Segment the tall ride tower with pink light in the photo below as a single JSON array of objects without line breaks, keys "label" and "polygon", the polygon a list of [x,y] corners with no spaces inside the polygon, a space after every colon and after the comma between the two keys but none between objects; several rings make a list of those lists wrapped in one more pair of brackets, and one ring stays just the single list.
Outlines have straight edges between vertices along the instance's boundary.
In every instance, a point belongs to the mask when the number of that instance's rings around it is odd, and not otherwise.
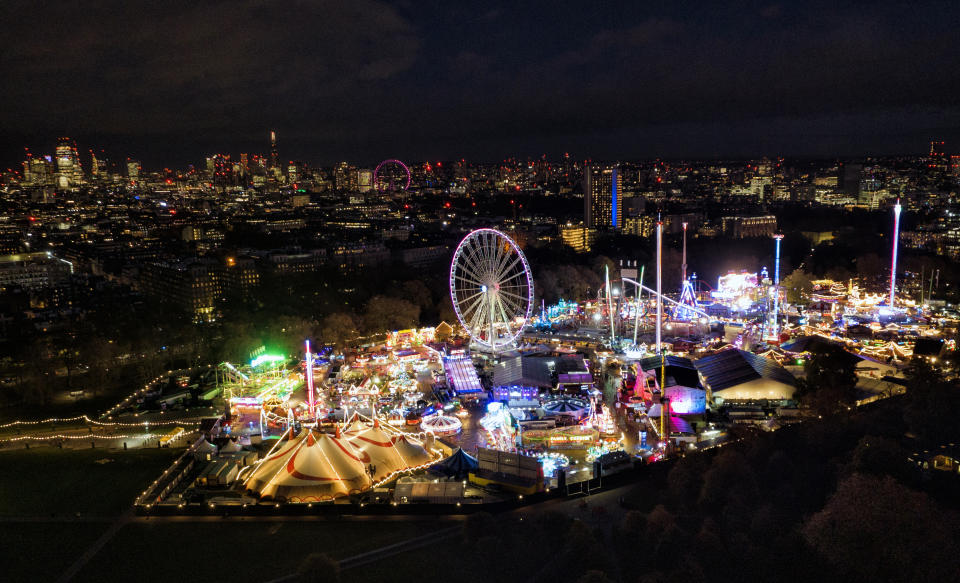
[{"label": "tall ride tower with pink light", "polygon": [[891,263],[890,285],[889,294],[889,306],[892,310],[895,306],[895,291],[897,263],[900,221],[900,216],[902,209],[899,198],[894,208],[894,224]]},{"label": "tall ride tower with pink light", "polygon": [[307,391],[307,395],[308,413],[311,418],[316,419],[316,409],[314,385],[313,364],[313,357],[310,345],[310,340],[305,340],[305,367]]}]

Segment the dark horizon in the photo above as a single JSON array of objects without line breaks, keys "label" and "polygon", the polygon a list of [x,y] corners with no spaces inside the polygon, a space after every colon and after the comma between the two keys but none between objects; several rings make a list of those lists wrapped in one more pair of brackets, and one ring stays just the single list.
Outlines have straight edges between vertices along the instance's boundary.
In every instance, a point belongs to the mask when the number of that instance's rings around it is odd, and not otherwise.
[{"label": "dark horizon", "polygon": [[505,157],[558,159],[565,152],[578,159],[658,159],[835,158],[924,154],[930,140],[946,140],[948,153],[960,147],[960,55],[953,49],[960,6],[932,1],[920,7],[883,1],[866,10],[827,3],[742,2],[720,6],[681,2],[610,7],[555,3],[530,4],[435,2],[428,8],[407,1],[189,3],[143,4],[101,0],[50,9],[42,20],[22,18],[37,6],[14,0],[0,8],[9,30],[0,62],[8,78],[7,104],[0,116],[0,160],[14,168],[26,146],[39,155],[51,153],[58,135],[74,137],[85,160],[88,149],[105,150],[112,159],[136,158],[148,169],[182,168],[214,153],[269,153],[269,130],[277,130],[281,158],[328,166],[341,159],[367,165],[383,159],[496,161]]}]

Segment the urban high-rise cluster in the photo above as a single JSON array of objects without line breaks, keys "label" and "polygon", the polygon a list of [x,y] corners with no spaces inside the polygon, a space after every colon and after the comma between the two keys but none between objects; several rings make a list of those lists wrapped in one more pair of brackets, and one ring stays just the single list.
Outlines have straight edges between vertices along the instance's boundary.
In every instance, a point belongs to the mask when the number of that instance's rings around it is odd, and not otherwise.
[{"label": "urban high-rise cluster", "polygon": [[960,258],[959,155],[948,156],[946,144],[935,140],[921,156],[849,160],[795,161],[780,159],[692,161],[581,161],[566,153],[557,160],[508,158],[496,162],[387,160],[316,165],[297,160],[281,162],[277,132],[271,132],[264,144],[269,153],[213,153],[199,164],[182,169],[146,168],[133,157],[116,161],[100,149],[80,149],[71,138],[60,137],[51,156],[27,150],[21,169],[2,173],[6,221],[0,222],[0,251],[5,254],[3,291],[20,286],[34,298],[29,305],[61,309],[84,303],[61,289],[70,279],[93,278],[101,285],[124,285],[134,293],[156,296],[191,313],[198,322],[216,320],[222,296],[247,293],[266,273],[306,273],[332,265],[349,271],[392,262],[420,267],[446,260],[457,237],[468,228],[495,225],[511,232],[523,246],[567,245],[578,252],[591,252],[599,238],[615,235],[651,238],[659,216],[667,236],[679,236],[686,224],[690,237],[740,239],[771,236],[786,229],[801,230],[814,246],[833,237],[832,229],[817,227],[818,208],[843,213],[887,212],[898,199],[908,215],[901,237],[903,247]]}]

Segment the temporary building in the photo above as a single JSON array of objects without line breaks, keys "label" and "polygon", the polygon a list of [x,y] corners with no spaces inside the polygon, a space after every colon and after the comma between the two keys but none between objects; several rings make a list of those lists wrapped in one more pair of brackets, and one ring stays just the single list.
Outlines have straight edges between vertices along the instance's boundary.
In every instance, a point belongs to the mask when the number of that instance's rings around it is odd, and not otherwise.
[{"label": "temporary building", "polygon": [[396,486],[393,497],[396,502],[401,504],[416,503],[447,504],[466,502],[464,495],[466,487],[462,481],[450,482],[428,482],[402,478]]},{"label": "temporary building", "polygon": [[703,383],[712,394],[712,399],[725,401],[786,400],[791,399],[796,389],[796,381],[788,371],[772,360],[749,352],[737,349],[728,349],[696,361],[695,365],[703,379]]},{"label": "temporary building", "polygon": [[262,498],[298,502],[324,501],[366,490],[372,486],[372,481],[366,470],[366,456],[341,437],[307,431],[261,462],[246,481],[247,489],[256,493]]},{"label": "temporary building", "polygon": [[217,454],[218,448],[214,445],[205,439],[193,449],[193,454],[196,460],[210,460]]}]

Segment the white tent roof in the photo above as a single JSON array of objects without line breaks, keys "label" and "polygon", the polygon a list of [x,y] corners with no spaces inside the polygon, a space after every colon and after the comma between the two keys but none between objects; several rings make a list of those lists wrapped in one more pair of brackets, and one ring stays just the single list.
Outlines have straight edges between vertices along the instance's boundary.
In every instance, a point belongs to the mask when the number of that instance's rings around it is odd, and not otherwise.
[{"label": "white tent roof", "polygon": [[369,426],[362,421],[357,413],[354,413],[349,422],[345,426],[343,432],[345,434],[353,434],[361,432],[365,430]]},{"label": "white tent roof", "polygon": [[223,453],[232,453],[237,452],[242,450],[241,446],[235,441],[230,441],[226,444],[219,450]]},{"label": "white tent roof", "polygon": [[405,436],[400,436],[395,442],[395,447],[408,468],[418,467],[430,463],[433,459],[426,449],[420,445],[413,443]]},{"label": "white tent roof", "polygon": [[424,419],[421,424],[422,429],[427,432],[434,432],[443,434],[454,433],[460,430],[462,425],[461,421],[455,417],[439,414]]},{"label": "white tent roof", "polygon": [[371,487],[372,482],[366,471],[365,456],[344,439],[326,434],[316,434],[308,431],[289,445],[263,462],[252,473],[246,484],[247,488],[256,492],[263,498],[282,499],[292,502],[304,502],[330,500],[337,497],[366,490]]},{"label": "white tent roof", "polygon": [[378,481],[390,474],[408,467],[395,447],[392,438],[376,424],[355,436],[349,438],[352,445],[367,456],[367,462],[375,467],[374,480]]},{"label": "white tent roof", "polygon": [[215,445],[204,439],[202,443],[201,443],[195,448],[195,452],[200,453],[213,453],[217,452],[217,448]]}]

